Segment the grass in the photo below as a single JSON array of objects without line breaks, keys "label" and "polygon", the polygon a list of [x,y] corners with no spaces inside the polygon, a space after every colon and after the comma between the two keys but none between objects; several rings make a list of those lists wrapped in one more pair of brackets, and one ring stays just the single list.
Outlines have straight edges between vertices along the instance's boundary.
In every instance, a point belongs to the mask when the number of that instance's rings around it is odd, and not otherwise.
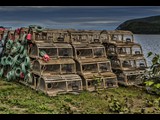
[{"label": "grass", "polygon": [[[156,114],[160,113],[160,109],[158,101],[160,98],[157,96],[151,95],[140,89],[138,89],[134,87],[123,87],[108,89],[103,91],[93,92],[85,92],[85,91],[77,95],[65,94],[67,95],[59,95],[55,97],[49,97],[40,92],[37,92],[29,88],[18,83],[11,82],[7,82],[3,80],[0,80],[0,114],[104,114],[125,113],[129,113],[133,114],[140,113],[152,113]],[[127,99],[127,103],[125,103],[126,98]],[[128,106],[124,109],[125,108],[123,107],[127,105]],[[118,103],[120,105],[117,107]],[[110,98],[114,98],[114,100],[112,99]]]}]

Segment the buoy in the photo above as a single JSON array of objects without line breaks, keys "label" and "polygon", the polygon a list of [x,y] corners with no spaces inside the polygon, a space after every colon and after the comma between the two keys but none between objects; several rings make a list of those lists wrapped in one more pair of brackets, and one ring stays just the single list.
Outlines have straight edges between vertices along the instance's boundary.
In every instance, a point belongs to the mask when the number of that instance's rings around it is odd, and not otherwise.
[{"label": "buoy", "polygon": [[0,28],[0,31],[4,31],[6,29],[4,28]]},{"label": "buoy", "polygon": [[44,56],[45,61],[49,61],[50,59],[50,58],[46,53]]},{"label": "buoy", "polygon": [[31,40],[31,34],[29,34],[31,33],[27,34],[27,40]]},{"label": "buoy", "polygon": [[20,32],[20,28],[17,28],[16,31],[16,32],[19,36]]},{"label": "buoy", "polygon": [[50,57],[46,54],[43,56],[43,60],[46,62],[50,60]]},{"label": "buoy", "polygon": [[30,47],[33,47],[33,44],[29,44]]},{"label": "buoy", "polygon": [[22,71],[20,74],[20,78],[24,78],[24,73]]}]

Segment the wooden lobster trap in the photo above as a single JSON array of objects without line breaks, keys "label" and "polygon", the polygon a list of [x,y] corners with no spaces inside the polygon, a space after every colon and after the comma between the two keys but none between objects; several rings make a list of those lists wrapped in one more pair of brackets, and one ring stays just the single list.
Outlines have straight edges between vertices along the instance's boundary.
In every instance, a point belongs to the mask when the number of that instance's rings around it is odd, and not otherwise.
[{"label": "wooden lobster trap", "polygon": [[34,88],[40,90],[49,95],[52,96],[56,95],[57,93],[66,92],[76,92],[82,90],[82,81],[80,76],[76,74],[76,67],[75,63],[73,59],[65,58],[67,59],[53,59],[47,62],[47,63],[42,60],[38,60],[34,61],[33,66],[32,75],[33,73],[33,81],[31,85],[36,87]]},{"label": "wooden lobster trap", "polygon": [[108,31],[104,30],[103,31],[102,30],[100,34],[100,38],[103,44],[104,43],[115,43],[113,44],[120,43],[128,43],[126,44],[134,43],[134,38],[133,33],[129,31],[118,30],[114,30],[110,31],[112,30],[106,30]]},{"label": "wooden lobster trap", "polygon": [[99,44],[72,44],[73,48],[74,56],[75,59],[80,59],[95,58],[106,58],[106,54],[104,46]]},{"label": "wooden lobster trap", "polygon": [[[93,91],[97,89],[95,88],[103,89],[107,88],[111,86],[113,87],[117,87],[117,80],[116,75],[112,72],[111,68],[110,61],[109,61],[105,58],[89,58],[87,59],[78,59],[76,60],[77,72],[82,78],[83,82],[84,89],[89,91]],[[107,84],[110,82],[112,84]]]},{"label": "wooden lobster trap", "polygon": [[133,43],[135,44],[126,45],[128,44],[109,44],[105,46],[106,52],[106,53],[109,58],[113,56],[122,57],[124,56],[125,58],[125,56],[132,57],[130,56],[139,57],[143,56],[143,53],[141,45],[137,43]]},{"label": "wooden lobster trap", "polygon": [[31,48],[30,46],[29,54],[31,58],[43,57],[41,56],[41,52],[44,52],[50,56],[50,58],[73,58],[73,50],[71,45],[67,43],[59,43],[61,44],[56,43],[52,44],[54,43],[42,43],[36,42]]},{"label": "wooden lobster trap", "polygon": [[75,44],[81,44],[82,42],[82,44],[97,43],[101,43],[99,36],[100,38],[100,31],[92,30],[68,30],[68,34],[70,37],[70,43]]},{"label": "wooden lobster trap", "polygon": [[113,72],[117,75],[118,82],[121,84],[126,85],[132,85],[137,84],[136,81],[136,79],[140,79],[140,78],[144,73],[147,67],[146,59],[144,57],[134,58],[136,57],[129,58],[125,57],[121,58],[123,57],[115,59],[113,59],[111,60],[112,68]]}]

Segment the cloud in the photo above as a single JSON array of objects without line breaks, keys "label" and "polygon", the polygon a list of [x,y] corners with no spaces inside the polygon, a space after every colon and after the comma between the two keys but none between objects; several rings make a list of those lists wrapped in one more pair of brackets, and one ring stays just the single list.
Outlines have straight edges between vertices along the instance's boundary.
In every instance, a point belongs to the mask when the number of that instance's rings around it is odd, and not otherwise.
[{"label": "cloud", "polygon": [[155,12],[159,14],[160,12],[160,7],[156,7],[158,8],[146,9],[149,11]]},{"label": "cloud", "polygon": [[90,28],[103,27],[107,28],[107,26],[115,26],[129,19],[133,19],[137,18],[146,17],[152,15],[158,14],[159,10],[160,12],[160,7],[146,6],[0,6],[0,12],[1,16],[0,23],[1,25],[18,26],[22,25],[23,26],[25,25],[36,24],[44,26],[59,27],[73,27],[86,28],[86,27]]},{"label": "cloud", "polygon": [[109,20],[105,20],[99,21],[98,19],[96,20],[93,21],[93,20],[88,21],[90,20],[84,21],[67,21],[67,23],[64,19],[64,21],[61,21],[57,22],[59,21],[45,20],[41,20],[42,23],[48,25],[46,24],[55,25],[63,25],[61,24],[68,25],[79,25],[86,24],[90,25],[97,24],[108,24],[115,23],[119,23],[119,21]]},{"label": "cloud", "polygon": [[0,11],[16,11],[25,10],[29,11],[43,9],[56,9],[61,8],[63,7],[55,6],[0,6]]},{"label": "cloud", "polygon": [[103,24],[114,23],[118,23],[120,21],[91,21],[87,22],[83,22],[85,23],[98,24]]},{"label": "cloud", "polygon": [[30,25],[39,25],[43,27],[56,28],[67,28],[82,29],[107,29],[107,27],[112,28],[110,27],[115,28],[115,25],[113,25],[119,21],[106,21],[108,20],[100,21],[96,20],[98,21],[93,20],[95,21],[89,21],[73,22],[74,21],[66,22],[65,21],[61,22],[55,21],[44,19],[45,20],[33,21],[28,21],[12,20],[4,21],[0,21],[0,24],[6,27],[7,26],[11,27],[10,26],[14,29],[18,27],[28,27]]},{"label": "cloud", "polygon": [[112,9],[117,8],[126,8],[137,7],[135,6],[0,6],[0,11],[14,11],[25,10],[29,11],[34,10],[38,10],[42,9],[47,11],[50,10],[48,11],[53,10],[68,9],[74,9],[72,8],[77,9],[81,8],[84,9],[82,8],[88,9],[92,8],[96,9],[97,7],[97,9],[101,8],[105,8],[107,9],[114,8]]},{"label": "cloud", "polygon": [[10,21],[0,21],[0,24],[19,24],[30,23],[30,21],[21,21],[15,20],[17,21],[12,20]]}]

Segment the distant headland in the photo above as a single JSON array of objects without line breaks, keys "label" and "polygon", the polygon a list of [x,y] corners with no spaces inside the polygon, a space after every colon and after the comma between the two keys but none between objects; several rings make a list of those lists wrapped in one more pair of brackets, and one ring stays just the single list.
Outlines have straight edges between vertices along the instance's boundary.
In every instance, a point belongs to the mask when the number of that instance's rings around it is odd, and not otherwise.
[{"label": "distant headland", "polygon": [[159,16],[155,16],[147,17],[143,18],[135,19],[128,20],[121,24],[115,29],[118,30],[127,30],[131,31],[135,34],[160,34],[160,14]]}]

